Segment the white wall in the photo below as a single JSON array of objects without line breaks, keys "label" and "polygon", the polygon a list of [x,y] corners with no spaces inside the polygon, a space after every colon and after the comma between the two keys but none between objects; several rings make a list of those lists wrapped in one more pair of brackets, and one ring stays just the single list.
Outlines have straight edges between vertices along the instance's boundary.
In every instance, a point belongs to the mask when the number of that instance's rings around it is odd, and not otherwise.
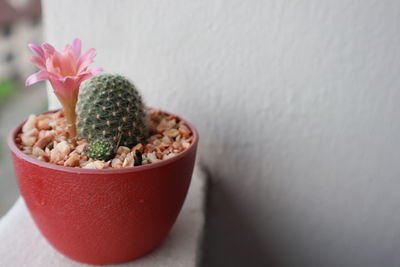
[{"label": "white wall", "polygon": [[201,160],[213,179],[209,204],[205,262],[210,266],[236,266],[253,263],[286,266],[379,266],[400,266],[400,74],[400,1],[214,1],[148,1],[44,0],[44,11],[47,40],[59,47],[76,36],[82,38],[86,48],[95,47],[98,51],[96,65],[129,76],[141,89],[148,104],[181,114],[196,124],[201,134]]}]

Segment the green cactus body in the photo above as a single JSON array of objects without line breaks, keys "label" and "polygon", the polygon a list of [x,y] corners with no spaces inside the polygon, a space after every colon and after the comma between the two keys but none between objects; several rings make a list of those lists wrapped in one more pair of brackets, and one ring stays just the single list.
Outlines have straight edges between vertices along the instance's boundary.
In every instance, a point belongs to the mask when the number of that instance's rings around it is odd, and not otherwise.
[{"label": "green cactus body", "polygon": [[112,155],[114,151],[114,143],[106,140],[95,140],[90,143],[87,151],[87,155],[91,158],[97,160],[108,160]]},{"label": "green cactus body", "polygon": [[[139,93],[133,84],[121,75],[101,74],[92,78],[81,85],[78,101],[76,107],[77,118],[76,123],[79,137],[88,140],[89,146],[97,141],[111,142],[113,145],[112,151],[116,149],[118,145],[131,146],[135,145],[144,141],[148,135],[147,118],[144,104]],[[110,156],[105,153],[103,159],[105,159]],[[97,160],[102,157],[96,153]]]}]

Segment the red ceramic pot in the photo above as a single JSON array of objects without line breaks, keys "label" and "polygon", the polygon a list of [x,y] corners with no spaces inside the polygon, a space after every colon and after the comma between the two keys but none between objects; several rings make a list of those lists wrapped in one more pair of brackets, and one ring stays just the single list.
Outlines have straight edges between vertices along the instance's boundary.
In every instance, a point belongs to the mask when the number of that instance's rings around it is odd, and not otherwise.
[{"label": "red ceramic pot", "polygon": [[187,193],[193,171],[198,141],[198,135],[195,129],[191,124],[186,122],[194,136],[191,146],[183,152],[172,158],[147,165],[121,169],[114,169],[98,170],[64,167],[40,161],[21,152],[15,144],[15,137],[21,131],[22,123],[9,133],[8,142],[12,155],[18,186],[32,217],[41,232],[52,246],[60,252],[70,258],[80,262],[92,264],[105,264],[125,262],[139,257],[151,251],[161,243],[172,227],[179,213]]}]

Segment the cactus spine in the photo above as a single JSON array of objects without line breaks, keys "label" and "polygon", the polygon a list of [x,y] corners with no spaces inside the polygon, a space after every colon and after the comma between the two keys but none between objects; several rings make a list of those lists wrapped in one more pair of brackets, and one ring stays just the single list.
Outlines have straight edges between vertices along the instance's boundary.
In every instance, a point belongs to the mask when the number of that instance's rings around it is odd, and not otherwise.
[{"label": "cactus spine", "polygon": [[80,138],[88,139],[89,145],[88,155],[97,159],[107,159],[113,154],[118,145],[131,146],[144,141],[148,134],[147,120],[145,108],[141,96],[133,84],[121,75],[103,74],[92,78],[81,85],[79,97],[76,108],[77,118],[77,131]]}]

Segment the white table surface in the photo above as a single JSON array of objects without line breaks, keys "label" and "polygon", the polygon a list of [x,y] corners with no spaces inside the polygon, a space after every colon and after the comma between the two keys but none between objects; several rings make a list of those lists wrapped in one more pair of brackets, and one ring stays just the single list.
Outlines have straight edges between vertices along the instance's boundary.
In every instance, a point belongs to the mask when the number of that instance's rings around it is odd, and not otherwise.
[{"label": "white table surface", "polygon": [[[206,186],[206,177],[196,166],[193,176],[188,195],[178,218],[167,238],[160,247],[143,257],[130,262],[111,266],[128,267],[132,266],[139,267],[150,266],[154,267],[161,266],[186,267],[197,266],[201,252],[201,245],[205,215],[204,214],[204,205]],[[42,236],[34,224],[29,214],[21,196],[7,214],[0,219],[0,267],[44,267],[48,266],[57,267],[66,267],[91,266],[84,264],[80,264],[65,257],[53,249]]]}]

